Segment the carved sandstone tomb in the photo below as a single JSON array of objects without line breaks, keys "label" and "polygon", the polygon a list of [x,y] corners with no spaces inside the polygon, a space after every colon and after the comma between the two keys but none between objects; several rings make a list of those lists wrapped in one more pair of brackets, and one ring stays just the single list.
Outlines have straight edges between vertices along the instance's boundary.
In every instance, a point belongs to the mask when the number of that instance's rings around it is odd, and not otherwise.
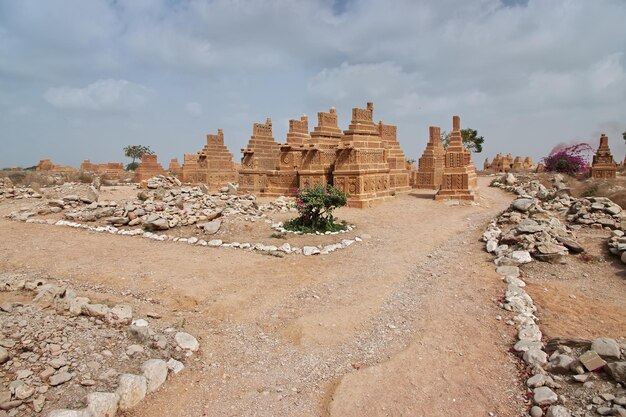
[{"label": "carved sandstone tomb", "polygon": [[162,166],[158,163],[157,159],[157,155],[153,154],[144,154],[141,158],[141,162],[135,171],[134,182],[140,182],[142,181],[158,175],[166,175],[165,171]]},{"label": "carved sandstone tomb", "polygon": [[302,165],[302,159],[304,146],[310,142],[310,136],[308,130],[308,117],[304,115],[298,120],[290,119],[286,143],[279,145],[280,152],[279,159],[279,164],[277,169],[269,172],[267,176],[267,187],[263,195],[268,196],[292,195],[299,186],[299,170]]},{"label": "carved sandstone tomb", "polygon": [[188,183],[197,184],[201,183],[207,185],[209,189],[216,190],[229,183],[236,183],[238,180],[238,173],[233,160],[233,155],[224,144],[224,135],[221,127],[216,134],[206,134],[206,144],[203,149],[194,154],[184,154],[184,163],[181,172],[181,181]]},{"label": "carved sandstone tomb", "polygon": [[429,126],[429,141],[423,153],[418,162],[418,168],[416,182],[413,188],[438,190],[441,186],[445,164],[445,150],[441,141],[441,132],[440,127],[434,126]]},{"label": "carved sandstone tomb", "polygon": [[597,152],[593,157],[592,168],[591,166],[590,176],[595,179],[612,179],[616,177],[617,164],[615,162],[608,144],[608,138],[605,134],[601,134],[600,143]]},{"label": "carved sandstone tomb", "polygon": [[475,200],[475,195],[474,191],[477,185],[477,178],[475,168],[471,160],[471,152],[463,147],[462,138],[460,130],[460,120],[459,116],[453,116],[453,130],[450,136],[450,142],[445,154],[445,165],[441,187],[435,197],[436,200],[452,199],[469,200]]},{"label": "carved sandstone tomb", "polygon": [[267,186],[267,173],[278,168],[280,149],[278,143],[276,143],[272,135],[272,121],[268,118],[265,124],[259,123],[254,123],[253,128],[253,133],[247,147],[242,149],[243,156],[241,162],[241,167],[239,173],[239,188],[242,192],[251,193],[263,193]]},{"label": "carved sandstone tomb", "polygon": [[352,121],[342,137],[337,149],[337,158],[333,175],[334,186],[349,194],[348,205],[355,207],[367,207],[391,195],[389,176],[390,169],[388,163],[386,146],[381,138],[379,130],[373,120],[374,103],[367,103],[367,109],[356,108],[352,109]]},{"label": "carved sandstone tomb", "polygon": [[386,125],[379,121],[378,128],[382,140],[387,150],[387,159],[390,170],[389,177],[390,184],[389,185],[392,192],[408,192],[412,189],[409,183],[410,169],[407,165],[407,161],[404,152],[403,152],[397,139],[397,127],[392,125]]},{"label": "carved sandstone tomb", "polygon": [[337,113],[334,107],[327,112],[318,112],[318,124],[310,135],[310,140],[303,146],[302,161],[301,167],[299,171],[299,187],[304,187],[308,185],[319,184],[326,185],[333,184],[333,178],[332,174],[335,166],[337,150],[340,141],[343,134],[338,125]]}]

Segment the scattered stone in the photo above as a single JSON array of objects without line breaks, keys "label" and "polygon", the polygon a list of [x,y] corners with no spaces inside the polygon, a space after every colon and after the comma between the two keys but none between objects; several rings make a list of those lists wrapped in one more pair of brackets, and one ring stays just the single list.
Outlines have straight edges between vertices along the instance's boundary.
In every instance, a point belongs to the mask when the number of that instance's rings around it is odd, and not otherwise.
[{"label": "scattered stone", "polygon": [[591,350],[597,353],[600,357],[604,358],[619,359],[621,354],[619,345],[614,339],[606,338],[598,338],[593,341],[591,345]]},{"label": "scattered stone", "polygon": [[152,359],[145,362],[142,366],[142,370],[143,374],[147,381],[147,393],[155,392],[165,381],[167,377],[168,372],[168,368],[166,362],[160,359]]},{"label": "scattered stone", "polygon": [[571,417],[571,414],[569,410],[565,407],[561,405],[553,405],[548,408],[546,415],[546,417]]},{"label": "scattered stone", "polygon": [[545,406],[553,404],[558,401],[558,397],[556,393],[549,388],[544,386],[545,387],[538,387],[533,390],[533,400],[537,405],[541,406]]},{"label": "scattered stone", "polygon": [[62,371],[55,374],[49,378],[49,382],[48,382],[51,386],[55,386],[60,385],[69,381],[72,379],[73,375],[68,372],[64,371]]},{"label": "scattered stone", "polygon": [[178,374],[180,372],[185,368],[182,362],[176,360],[172,358],[171,358],[166,362],[167,366],[170,371],[174,372],[174,374]]},{"label": "scattered stone", "polygon": [[115,417],[120,399],[119,395],[116,393],[95,392],[87,395],[87,409],[91,416],[96,417]]},{"label": "scattered stone", "polygon": [[131,409],[144,399],[147,391],[147,382],[145,377],[131,374],[122,374],[119,379],[119,384],[116,392],[119,397],[119,410],[124,411]]},{"label": "scattered stone", "polygon": [[587,370],[592,371],[603,367],[606,363],[595,351],[589,350],[579,357],[578,359],[583,365]]},{"label": "scattered stone", "polygon": [[181,349],[193,351],[197,351],[199,347],[199,344],[196,338],[189,334],[184,332],[177,332],[174,337],[177,344]]}]

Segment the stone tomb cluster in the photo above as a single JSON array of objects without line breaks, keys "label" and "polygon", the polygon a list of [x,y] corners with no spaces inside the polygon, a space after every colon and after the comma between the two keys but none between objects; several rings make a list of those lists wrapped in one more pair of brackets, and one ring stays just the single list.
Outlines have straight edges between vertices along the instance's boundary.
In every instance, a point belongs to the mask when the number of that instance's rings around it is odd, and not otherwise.
[{"label": "stone tomb cluster", "polygon": [[[280,144],[274,140],[271,119],[253,125],[253,131],[247,147],[242,149],[241,167],[234,163],[232,154],[224,144],[224,134],[220,128],[216,134],[209,134],[204,148],[194,154],[185,154],[182,168],[176,158],[170,161],[168,172],[177,175],[184,183],[203,184],[214,190],[228,183],[239,183],[240,191],[265,196],[291,195],[298,188],[314,184],[333,185],[349,194],[349,206],[365,207],[400,192],[407,192],[414,188],[438,190],[437,199],[460,199],[473,200],[476,183],[476,172],[471,160],[471,153],[463,147],[458,116],[454,117],[450,144],[447,151],[442,147],[440,127],[431,127],[429,141],[416,171],[411,171],[397,138],[397,127],[374,121],[374,105],[368,102],[366,108],[353,108],[351,122],[346,131],[339,129],[336,109],[332,108],[327,112],[319,112],[317,126],[310,132],[306,114],[298,120],[290,120],[286,143]],[[155,176],[166,175],[166,171],[154,155],[143,155],[134,177],[134,182],[141,182]],[[87,159],[81,166],[81,171],[89,171],[118,177],[123,171],[122,163],[93,164]],[[38,170],[51,171],[65,169],[45,160],[38,165]]]},{"label": "stone tomb cluster", "polygon": [[500,173],[516,172],[531,171],[536,169],[537,167],[532,158],[528,157],[523,158],[519,156],[513,157],[510,153],[504,156],[502,154],[498,153],[494,159],[490,162],[486,158],[483,167],[484,171],[490,171]]},{"label": "stone tomb cluster", "polygon": [[441,140],[441,132],[440,127],[430,126],[430,137],[426,148],[418,163],[418,169],[415,175],[413,188],[439,190],[434,198],[438,200],[446,199],[475,200],[475,190],[477,186],[477,174],[471,159],[471,152],[463,147],[460,129],[460,116],[453,116],[453,129],[451,133],[448,148],[444,150]]},{"label": "stone tomb cluster", "polygon": [[[333,185],[350,194],[349,205],[362,208],[399,192],[410,192],[409,171],[405,157],[396,138],[396,127],[374,122],[373,116],[374,106],[369,102],[366,108],[353,108],[352,120],[347,130],[342,132],[338,125],[337,111],[332,107],[328,112],[318,112],[318,125],[309,133],[308,116],[303,116],[298,120],[290,120],[286,143],[280,144],[274,140],[271,119],[253,125],[253,131],[247,147],[242,149],[242,162],[238,172],[232,161],[232,157],[223,144],[223,135],[219,132],[216,140],[207,139],[214,148],[201,151],[196,155],[186,156],[182,169],[184,182],[208,182],[200,174],[193,176],[193,172],[215,172],[216,185],[221,185],[229,179],[217,177],[227,172],[233,182],[238,180],[241,191],[267,196],[292,195],[297,188],[312,184]],[[205,158],[207,164],[201,165],[201,158]]]}]

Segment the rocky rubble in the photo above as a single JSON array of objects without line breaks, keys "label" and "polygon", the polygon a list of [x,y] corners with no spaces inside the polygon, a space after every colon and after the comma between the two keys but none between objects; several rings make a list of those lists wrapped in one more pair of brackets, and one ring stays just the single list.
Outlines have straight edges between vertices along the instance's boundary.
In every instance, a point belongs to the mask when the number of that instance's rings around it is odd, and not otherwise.
[{"label": "rocky rubble", "polygon": [[[278,256],[285,254],[325,255],[344,248],[369,237],[365,235],[342,240],[324,245],[296,247],[286,243],[279,246],[257,242],[227,242],[212,236],[218,233],[230,217],[251,222],[264,221],[281,233],[288,233],[281,223],[273,223],[268,216],[280,212],[295,212],[291,198],[280,197],[266,204],[258,204],[255,196],[250,194],[238,195],[236,186],[230,184],[212,195],[205,186],[191,187],[178,187],[179,182],[176,178],[160,176],[141,182],[137,200],[127,201],[100,201],[98,190],[94,186],[84,187],[74,194],[67,194],[59,198],[47,199],[36,208],[23,208],[8,215],[12,220],[85,229],[90,231],[129,236],[138,236],[159,241],[170,241],[200,246],[231,248],[272,254]],[[202,231],[198,236],[178,236],[171,232],[173,229],[191,226]],[[52,214],[63,214],[64,220],[36,218]],[[339,232],[327,232],[328,235],[337,235],[353,231],[355,226],[350,224],[347,229]]]},{"label": "rocky rubble", "polygon": [[20,200],[18,199],[38,198],[36,199],[42,198],[42,195],[31,188],[27,187],[21,187],[15,186],[10,179],[7,177],[0,180],[0,201],[7,199],[13,199]]},{"label": "rocky rubble", "polygon": [[[0,416],[30,416],[42,413],[50,416],[85,415],[92,417],[114,416],[118,410],[131,408],[165,382],[168,372],[178,373],[184,368],[183,361],[199,348],[199,342],[192,336],[172,328],[160,329],[157,323],[149,323],[144,319],[133,319],[133,311],[129,305],[109,305],[93,303],[87,298],[79,296],[66,285],[41,279],[9,274],[0,275]],[[83,409],[74,412],[68,409]]]},{"label": "rocky rubble", "polygon": [[[507,211],[492,222],[483,234],[486,250],[495,256],[496,271],[507,285],[504,297],[499,306],[511,313],[513,317],[506,323],[517,327],[517,341],[512,349],[526,365],[528,396],[533,402],[528,414],[533,417],[549,416],[556,417],[610,415],[626,416],[626,345],[610,338],[601,338],[591,341],[577,339],[551,340],[546,345],[536,314],[537,308],[525,289],[519,266],[536,260],[556,262],[569,253],[583,252],[584,248],[576,242],[575,229],[582,227],[604,227],[613,229],[613,239],[622,237],[621,226],[624,219],[624,212],[608,199],[575,199],[569,196],[561,179],[557,175],[554,188],[548,189],[535,180],[519,183],[510,173],[503,181],[493,184],[514,192],[519,196]],[[563,215],[567,224],[561,222]]]},{"label": "rocky rubble", "polygon": [[531,261],[531,257],[538,260],[557,263],[567,254],[585,252],[584,248],[576,241],[576,231],[584,227],[612,230],[612,237],[608,244],[610,252],[620,257],[626,265],[626,240],[623,235],[626,228],[626,212],[618,205],[606,198],[600,197],[575,198],[569,195],[568,190],[561,175],[555,176],[553,188],[549,189],[536,180],[518,181],[512,174],[508,174],[503,181],[494,181],[493,185],[514,193],[518,195],[508,210],[499,217],[495,223],[490,226],[483,236],[488,252],[495,254],[499,265],[519,265]]}]

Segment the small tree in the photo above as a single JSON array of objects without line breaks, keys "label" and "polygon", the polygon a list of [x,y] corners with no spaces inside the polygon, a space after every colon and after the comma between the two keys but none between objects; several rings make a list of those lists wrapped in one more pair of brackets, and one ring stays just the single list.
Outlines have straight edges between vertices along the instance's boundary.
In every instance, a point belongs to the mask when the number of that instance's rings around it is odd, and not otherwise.
[{"label": "small tree", "polygon": [[[465,148],[472,151],[476,153],[482,152],[483,144],[485,140],[483,136],[478,136],[477,131],[471,128],[461,129],[462,142]],[[447,149],[450,141],[450,137],[451,133],[444,131],[442,134],[442,142],[443,146]]]},{"label": "small tree", "polygon": [[149,146],[137,145],[129,145],[124,148],[124,155],[129,158],[132,158],[132,162],[127,165],[126,169],[130,171],[131,170],[135,170],[139,164],[135,161],[140,158],[145,154],[150,155],[154,153]]},{"label": "small tree", "polygon": [[623,138],[626,142],[626,131],[622,133],[623,137]]},{"label": "small tree", "polygon": [[588,168],[588,157],[593,151],[592,147],[586,143],[581,143],[562,148],[558,147],[552,151],[550,155],[542,160],[545,167],[546,171],[553,172],[563,173],[574,176],[586,175]]},{"label": "small tree", "polygon": [[296,191],[296,205],[299,215],[297,218],[290,220],[285,223],[285,228],[289,230],[309,232],[319,231],[323,232],[328,231],[336,231],[345,229],[345,224],[337,224],[332,213],[334,209],[341,207],[346,205],[349,195],[341,190],[331,185],[325,186],[318,184],[301,188]]}]

